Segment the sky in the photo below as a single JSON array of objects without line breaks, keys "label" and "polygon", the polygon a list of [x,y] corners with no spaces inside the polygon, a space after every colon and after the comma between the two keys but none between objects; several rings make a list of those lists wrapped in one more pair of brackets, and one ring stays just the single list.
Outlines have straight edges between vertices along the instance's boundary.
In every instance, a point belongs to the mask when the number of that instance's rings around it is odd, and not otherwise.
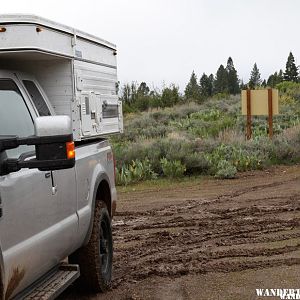
[{"label": "sky", "polygon": [[160,87],[174,83],[178,85],[182,91],[188,81],[193,70],[200,79],[202,72],[215,74],[220,64],[226,65],[228,57],[232,57],[240,79],[247,83],[252,67],[256,62],[263,78],[267,78],[271,73],[285,68],[285,64],[290,50],[295,55],[296,65],[300,64],[300,40],[299,33],[300,1],[296,0],[147,0],[87,0],[81,1],[59,0],[10,0],[1,2],[0,14],[13,13],[28,13],[38,15],[87,32],[105,39],[116,44],[118,49],[118,76],[121,83],[135,81],[139,82],[144,81],[151,87]]}]

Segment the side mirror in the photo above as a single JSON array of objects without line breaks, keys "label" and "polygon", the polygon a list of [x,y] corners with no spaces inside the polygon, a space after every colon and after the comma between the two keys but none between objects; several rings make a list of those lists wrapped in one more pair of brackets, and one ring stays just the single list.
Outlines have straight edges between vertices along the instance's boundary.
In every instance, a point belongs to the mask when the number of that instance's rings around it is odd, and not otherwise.
[{"label": "side mirror", "polygon": [[36,119],[35,124],[35,137],[41,140],[42,143],[35,144],[36,152],[36,157],[37,161],[45,163],[44,167],[39,167],[39,169],[45,171],[62,169],[74,167],[75,161],[75,149],[73,140],[71,120],[68,116],[49,116],[45,117],[40,117]]},{"label": "side mirror", "polygon": [[75,148],[73,140],[71,121],[68,116],[49,116],[45,117],[40,117],[35,120],[35,135],[25,138],[21,138],[14,136],[0,136],[0,152],[10,149],[16,148],[20,145],[35,145],[36,153],[36,158],[30,160],[22,159],[22,155],[19,159],[7,159],[0,163],[0,175],[3,175],[18,171],[23,168],[37,168],[42,171],[47,171],[71,168],[75,166]]}]

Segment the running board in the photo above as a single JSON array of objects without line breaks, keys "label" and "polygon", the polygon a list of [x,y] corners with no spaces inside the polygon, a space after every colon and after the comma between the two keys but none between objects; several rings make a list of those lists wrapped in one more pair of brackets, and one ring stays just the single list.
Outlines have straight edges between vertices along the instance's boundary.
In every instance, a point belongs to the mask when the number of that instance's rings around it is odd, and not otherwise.
[{"label": "running board", "polygon": [[26,300],[38,300],[36,299],[45,300],[51,300],[57,297],[70,285],[79,277],[80,273],[79,266],[71,264],[61,264],[56,271],[36,285],[23,299]]}]

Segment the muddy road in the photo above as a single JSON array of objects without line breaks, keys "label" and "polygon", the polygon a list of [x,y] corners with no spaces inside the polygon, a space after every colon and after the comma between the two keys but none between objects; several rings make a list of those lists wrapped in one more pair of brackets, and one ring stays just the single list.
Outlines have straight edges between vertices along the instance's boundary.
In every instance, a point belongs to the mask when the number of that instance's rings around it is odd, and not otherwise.
[{"label": "muddy road", "polygon": [[235,180],[225,181],[210,179],[200,179],[182,183],[174,182],[168,186],[143,188],[137,187],[119,193],[118,213],[113,222],[114,243],[114,277],[112,290],[104,295],[88,295],[71,286],[60,299],[258,299],[255,294],[255,288],[300,288],[300,166],[273,168],[267,171],[260,171],[245,173]]}]

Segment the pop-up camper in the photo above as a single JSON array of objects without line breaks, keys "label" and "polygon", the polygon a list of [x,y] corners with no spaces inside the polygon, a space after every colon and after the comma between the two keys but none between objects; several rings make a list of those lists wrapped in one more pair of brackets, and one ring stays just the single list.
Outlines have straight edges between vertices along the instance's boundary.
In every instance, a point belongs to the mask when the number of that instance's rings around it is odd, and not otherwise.
[{"label": "pop-up camper", "polygon": [[[74,140],[78,141],[105,136],[123,131],[122,104],[118,99],[118,89],[116,51],[116,46],[106,41],[78,30],[39,17],[28,15],[0,15],[0,69],[13,70],[18,72],[19,79],[23,81],[25,85],[35,85],[44,98],[51,112],[60,115],[67,115],[71,117],[73,130]],[[34,104],[38,107],[39,103]]]}]

